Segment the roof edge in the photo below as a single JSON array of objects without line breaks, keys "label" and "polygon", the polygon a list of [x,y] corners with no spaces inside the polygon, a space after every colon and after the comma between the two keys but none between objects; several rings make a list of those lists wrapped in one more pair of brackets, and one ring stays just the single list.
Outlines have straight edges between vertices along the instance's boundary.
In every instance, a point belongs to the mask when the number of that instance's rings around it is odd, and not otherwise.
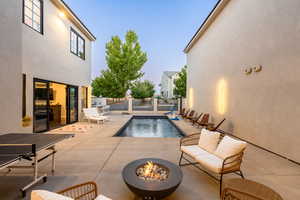
[{"label": "roof edge", "polygon": [[198,40],[204,33],[214,21],[223,10],[230,0],[219,0],[215,5],[214,7],[201,25],[193,36],[192,38],[186,46],[184,50],[183,49],[184,53],[188,53],[190,49],[191,49]]},{"label": "roof edge", "polygon": [[86,37],[91,41],[95,41],[96,39],[96,38],[92,33],[79,18],[66,3],[62,0],[51,0],[52,3],[59,9],[65,11],[65,13],[67,17],[79,30],[83,32]]}]

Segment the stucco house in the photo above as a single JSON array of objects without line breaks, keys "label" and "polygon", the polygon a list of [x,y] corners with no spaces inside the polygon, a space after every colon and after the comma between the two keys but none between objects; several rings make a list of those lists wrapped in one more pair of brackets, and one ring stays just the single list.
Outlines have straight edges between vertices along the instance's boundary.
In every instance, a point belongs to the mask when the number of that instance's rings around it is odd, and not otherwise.
[{"label": "stucco house", "polygon": [[178,77],[178,73],[180,72],[174,71],[164,71],[161,78],[160,88],[161,94],[163,98],[168,98],[166,99],[174,98],[174,90],[175,86],[174,82]]},{"label": "stucco house", "polygon": [[[67,5],[63,0],[1,0],[0,5],[1,40],[0,45],[0,108],[1,112],[0,119],[0,133],[15,132],[43,132],[59,126],[72,123],[78,121],[83,107],[88,107],[90,103],[91,61],[91,52],[92,44],[96,39],[95,37],[76,15]],[[25,123],[21,123],[24,117],[31,119]]]},{"label": "stucco house", "polygon": [[198,111],[210,113],[213,117],[211,121],[216,122],[225,117],[227,122],[221,127],[226,131],[277,154],[294,161],[300,163],[300,144],[298,126],[298,121],[300,117],[300,95],[299,91],[300,81],[300,61],[299,57],[300,49],[300,17],[299,13],[300,1],[296,0],[275,1],[271,0],[250,0],[220,0],[184,50],[187,55],[187,86],[188,106]]}]

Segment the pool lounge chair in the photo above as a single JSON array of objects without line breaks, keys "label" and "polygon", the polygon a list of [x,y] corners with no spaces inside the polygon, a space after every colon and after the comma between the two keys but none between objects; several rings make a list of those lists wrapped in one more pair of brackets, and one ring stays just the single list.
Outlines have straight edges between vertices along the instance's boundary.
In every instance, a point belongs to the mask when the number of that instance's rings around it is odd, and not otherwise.
[{"label": "pool lounge chair", "polygon": [[191,108],[190,110],[189,108],[183,116],[182,116],[184,120],[187,116],[189,116],[190,112],[192,112]]},{"label": "pool lounge chair", "polygon": [[220,124],[216,124],[218,125],[213,127],[207,128],[207,129],[211,131],[216,131],[223,123],[226,119],[224,118],[218,123]]},{"label": "pool lounge chair", "polygon": [[193,110],[187,115],[189,116],[186,116],[186,119],[189,120],[193,119],[195,114],[197,113]]},{"label": "pool lounge chair", "polygon": [[108,117],[106,116],[104,116],[98,113],[97,108],[87,108],[83,109],[83,110],[85,118],[88,120],[89,124],[91,120],[92,121],[97,121],[98,125],[101,121],[103,123],[104,121],[108,121]]},{"label": "pool lounge chair", "polygon": [[201,113],[197,116],[196,114],[195,116],[192,120],[191,118],[192,125],[193,125],[200,119],[203,114],[204,113]]},{"label": "pool lounge chair", "polygon": [[206,127],[208,124],[209,118],[209,114],[207,113],[203,115],[202,118],[201,118],[197,121],[196,121],[195,125],[196,124],[200,127]]},{"label": "pool lounge chair", "polygon": [[180,112],[179,115],[183,116],[185,114],[186,108],[182,108],[181,110],[180,108]]}]

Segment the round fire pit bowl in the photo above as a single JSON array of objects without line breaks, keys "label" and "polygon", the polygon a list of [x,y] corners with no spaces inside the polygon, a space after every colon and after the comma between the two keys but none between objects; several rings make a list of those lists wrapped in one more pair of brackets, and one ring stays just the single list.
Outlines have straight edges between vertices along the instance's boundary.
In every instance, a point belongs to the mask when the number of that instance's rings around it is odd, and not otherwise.
[{"label": "round fire pit bowl", "polygon": [[[124,167],[122,173],[123,179],[128,187],[135,195],[140,197],[144,199],[161,199],[166,197],[173,193],[181,183],[183,175],[180,167],[168,161],[160,159],[154,158],[146,158],[137,160],[131,162]],[[140,178],[137,174],[137,170],[141,167],[147,164],[150,160],[152,163],[162,167],[167,170],[168,174],[166,179],[162,180],[144,180]]]}]

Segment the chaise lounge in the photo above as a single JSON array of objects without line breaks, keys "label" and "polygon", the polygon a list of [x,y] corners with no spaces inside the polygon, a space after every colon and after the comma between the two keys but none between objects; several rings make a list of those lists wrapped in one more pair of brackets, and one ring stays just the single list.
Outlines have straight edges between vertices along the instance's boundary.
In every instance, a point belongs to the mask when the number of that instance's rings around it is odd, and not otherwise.
[{"label": "chaise lounge", "polygon": [[[199,133],[184,137],[180,141],[180,148],[181,154],[179,162],[179,166],[183,166],[192,165],[209,175],[220,182],[220,196],[222,189],[222,183],[223,175],[230,173],[234,173],[244,178],[243,174],[241,170],[241,165],[245,148],[246,148],[247,143],[243,141],[237,140],[228,136],[224,136],[218,132],[210,131],[206,129],[202,129],[200,134]],[[187,161],[182,164],[182,160]]]}]

